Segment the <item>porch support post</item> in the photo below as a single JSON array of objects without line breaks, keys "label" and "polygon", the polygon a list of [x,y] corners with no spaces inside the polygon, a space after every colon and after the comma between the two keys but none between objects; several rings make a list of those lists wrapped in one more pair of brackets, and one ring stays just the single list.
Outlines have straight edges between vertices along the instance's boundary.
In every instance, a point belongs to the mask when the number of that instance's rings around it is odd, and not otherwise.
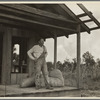
[{"label": "porch support post", "polygon": [[10,84],[11,78],[11,67],[12,63],[11,65],[12,60],[11,62],[12,58],[11,56],[12,48],[12,35],[11,37],[12,31],[11,30],[13,29],[5,27],[5,29],[3,37],[3,51],[2,64],[2,84]]},{"label": "porch support post", "polygon": [[77,30],[78,28],[77,38],[77,87],[80,88],[80,64],[81,60],[80,56],[81,52],[80,53],[81,49],[80,51],[81,46],[80,39],[80,25],[79,24]]},{"label": "porch support post", "polygon": [[54,68],[56,69],[57,56],[57,35],[55,33],[54,38]]}]

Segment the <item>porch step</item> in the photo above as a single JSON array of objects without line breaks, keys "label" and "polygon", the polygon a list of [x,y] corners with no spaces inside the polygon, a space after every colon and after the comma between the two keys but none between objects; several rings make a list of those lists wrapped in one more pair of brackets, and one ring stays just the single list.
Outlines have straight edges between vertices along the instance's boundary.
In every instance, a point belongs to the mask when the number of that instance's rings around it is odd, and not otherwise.
[{"label": "porch step", "polygon": [[33,87],[27,88],[19,88],[19,86],[15,85],[14,86],[12,85],[8,86],[6,86],[6,93],[4,90],[5,90],[5,86],[0,86],[0,90],[1,90],[3,91],[0,91],[0,97],[5,97],[3,96],[8,97],[80,97],[81,95],[80,90],[79,90],[75,87],[56,87],[52,90],[49,90],[44,88],[37,90]]}]

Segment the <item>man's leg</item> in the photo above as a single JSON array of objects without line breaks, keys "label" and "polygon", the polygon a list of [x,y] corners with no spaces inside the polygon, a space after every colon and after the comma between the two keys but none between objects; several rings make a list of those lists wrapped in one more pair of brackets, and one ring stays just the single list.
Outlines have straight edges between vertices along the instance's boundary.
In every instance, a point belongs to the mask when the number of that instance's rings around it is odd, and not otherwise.
[{"label": "man's leg", "polygon": [[35,81],[36,89],[39,89],[41,86],[40,81],[41,69],[41,61],[37,61],[35,64]]},{"label": "man's leg", "polygon": [[48,78],[49,79],[48,77],[48,73],[46,61],[44,60],[42,67],[42,72],[44,77],[45,85],[47,89],[54,89],[51,87],[50,86]]}]

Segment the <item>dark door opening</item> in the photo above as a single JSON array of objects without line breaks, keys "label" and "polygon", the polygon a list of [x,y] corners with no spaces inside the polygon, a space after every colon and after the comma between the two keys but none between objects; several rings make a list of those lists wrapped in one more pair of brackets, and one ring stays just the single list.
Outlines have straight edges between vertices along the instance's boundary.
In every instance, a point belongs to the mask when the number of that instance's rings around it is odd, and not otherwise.
[{"label": "dark door opening", "polygon": [[14,73],[27,73],[27,38],[17,37],[13,37],[12,40],[12,48],[13,50],[12,55],[13,53],[12,61],[13,65],[12,63],[12,68],[11,72]]},{"label": "dark door opening", "polygon": [[2,54],[3,42],[3,36],[1,34],[0,39],[0,48],[1,46],[0,51],[0,82],[1,84],[2,72]]}]

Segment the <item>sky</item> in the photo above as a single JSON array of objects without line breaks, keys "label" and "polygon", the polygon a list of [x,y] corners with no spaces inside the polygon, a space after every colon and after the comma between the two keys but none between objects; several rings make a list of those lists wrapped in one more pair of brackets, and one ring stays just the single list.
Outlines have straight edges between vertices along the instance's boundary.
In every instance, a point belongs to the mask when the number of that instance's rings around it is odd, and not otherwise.
[{"label": "sky", "polygon": [[[77,50],[76,52],[77,47],[76,49],[77,46],[76,41],[77,43],[76,36],[77,35],[70,35],[69,38],[63,37],[57,38],[57,61],[65,62],[64,61],[65,59],[69,59],[71,62],[73,58],[76,58],[77,52],[76,54]],[[100,58],[100,46],[99,48],[100,44],[100,29],[96,30],[91,31],[91,34],[86,33],[88,32],[81,33],[81,58],[83,54],[87,51],[88,51],[93,55],[95,60],[98,58]],[[88,10],[92,12],[94,17],[100,22],[100,2],[82,2],[82,3]],[[48,61],[49,61],[53,62],[54,60],[54,39],[50,38],[51,39],[46,39],[45,45],[46,45],[48,53],[47,60]],[[83,12],[78,6],[76,2],[75,3],[73,2],[71,3],[64,3],[77,15],[83,13]],[[96,26],[92,23],[87,24],[90,26],[88,27],[91,27]],[[83,20],[87,18],[82,18],[84,19],[80,19]]]}]

